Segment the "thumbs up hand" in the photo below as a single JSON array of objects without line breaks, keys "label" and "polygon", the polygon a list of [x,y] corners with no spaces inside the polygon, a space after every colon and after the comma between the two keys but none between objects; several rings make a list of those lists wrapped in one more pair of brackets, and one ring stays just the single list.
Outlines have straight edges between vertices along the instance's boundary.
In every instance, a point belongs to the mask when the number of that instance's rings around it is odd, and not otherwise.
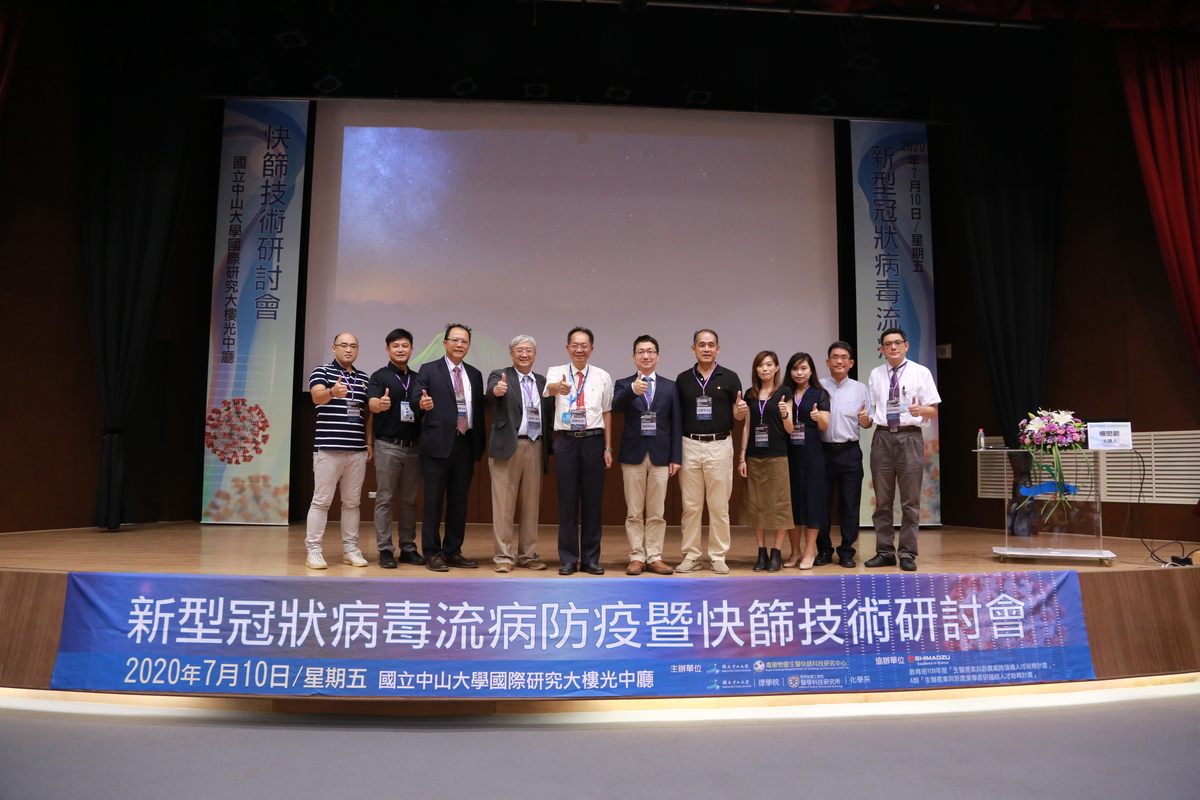
[{"label": "thumbs up hand", "polygon": [[434,409],[434,402],[432,398],[428,396],[426,390],[422,390],[421,397],[419,401],[419,406],[422,410],[427,411]]},{"label": "thumbs up hand", "polygon": [[345,398],[348,393],[348,389],[342,381],[340,376],[332,388],[330,388],[330,393],[333,397],[340,398]]},{"label": "thumbs up hand", "polygon": [[744,419],[748,413],[748,404],[743,400],[741,391],[738,391],[734,407],[734,416],[738,419]]},{"label": "thumbs up hand", "polygon": [[389,410],[392,404],[390,397],[390,388],[385,388],[385,393],[379,400],[379,406],[381,411],[385,411]]},{"label": "thumbs up hand", "polygon": [[565,377],[558,382],[553,384],[549,384],[549,390],[551,394],[564,395],[569,395],[571,390],[570,384]]},{"label": "thumbs up hand", "polygon": [[501,397],[505,396],[508,390],[508,386],[506,377],[506,373],[502,373],[499,381],[493,389],[493,394],[497,397]]},{"label": "thumbs up hand", "polygon": [[631,386],[632,390],[638,395],[644,395],[648,388],[648,383],[639,372]]},{"label": "thumbs up hand", "polygon": [[818,406],[819,405],[814,402],[812,410],[810,413],[810,418],[815,421],[819,420],[819,416],[820,412]]},{"label": "thumbs up hand", "polygon": [[781,418],[785,420],[788,419],[790,402],[786,396],[784,396],[779,400],[778,406]]},{"label": "thumbs up hand", "polygon": [[867,404],[863,403],[858,413],[858,418],[861,426],[865,427],[869,425],[870,421],[870,418],[867,411]]}]

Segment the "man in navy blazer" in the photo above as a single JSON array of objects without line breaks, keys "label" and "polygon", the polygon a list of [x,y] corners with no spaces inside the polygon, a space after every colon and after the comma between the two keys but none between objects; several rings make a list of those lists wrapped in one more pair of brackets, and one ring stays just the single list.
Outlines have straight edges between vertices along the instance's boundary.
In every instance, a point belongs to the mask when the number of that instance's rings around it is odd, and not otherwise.
[{"label": "man in navy blazer", "polygon": [[614,387],[613,409],[625,413],[619,456],[627,505],[626,529],[631,550],[627,575],[638,575],[645,571],[662,575],[672,574],[673,569],[661,560],[665,531],[665,496],[669,477],[676,474],[682,461],[682,429],[681,408],[674,381],[656,375],[655,369],[659,359],[658,342],[652,337],[644,334],[634,341],[633,359],[638,371],[632,376],[618,380]]},{"label": "man in navy blazer", "polygon": [[[547,379],[532,371],[536,355],[536,342],[531,335],[519,335],[510,342],[511,367],[493,370],[487,380],[486,396],[494,411],[488,454],[492,489],[493,527],[495,551],[495,572],[510,573],[514,565],[533,570],[544,570],[546,566],[537,553],[541,483],[552,451],[552,429],[553,399],[543,396]],[[514,556],[512,545],[513,523],[519,497],[521,506],[517,551]]]},{"label": "man in navy blazer", "polygon": [[[460,324],[447,325],[444,337],[445,357],[422,364],[417,379],[421,394],[419,405],[423,412],[420,452],[424,485],[424,508],[422,528],[422,547],[427,569],[444,573],[449,567],[476,568],[478,563],[465,558],[460,551],[464,540],[468,498],[475,462],[481,460],[485,447],[484,382],[480,371],[462,361],[470,348],[470,328]],[[445,537],[438,536],[445,502]]]}]

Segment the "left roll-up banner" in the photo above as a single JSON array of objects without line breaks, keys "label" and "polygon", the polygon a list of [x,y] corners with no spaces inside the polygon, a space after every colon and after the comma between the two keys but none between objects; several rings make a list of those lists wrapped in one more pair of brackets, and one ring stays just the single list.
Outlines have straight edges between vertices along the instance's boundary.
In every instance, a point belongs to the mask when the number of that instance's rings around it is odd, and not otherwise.
[{"label": "left roll-up banner", "polygon": [[202,523],[287,525],[288,512],[292,403],[300,273],[301,230],[308,131],[309,101],[226,100],[216,219],[207,396],[205,416]]}]

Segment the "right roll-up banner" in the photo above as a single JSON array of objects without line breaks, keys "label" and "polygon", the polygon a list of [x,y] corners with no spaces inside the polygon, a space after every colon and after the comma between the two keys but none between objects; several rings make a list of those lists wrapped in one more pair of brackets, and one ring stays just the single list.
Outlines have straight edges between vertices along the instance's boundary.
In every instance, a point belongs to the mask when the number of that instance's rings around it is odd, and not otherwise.
[{"label": "right roll-up banner", "polygon": [[[929,368],[937,379],[934,297],[934,267],[931,232],[928,136],[926,124],[851,120],[850,125],[853,180],[858,378],[865,384],[872,369],[885,362],[878,346],[881,332],[891,326],[903,329],[910,344],[908,358]],[[938,419],[925,432],[925,472],[922,488],[920,523],[924,525],[941,524],[940,460]],[[862,518],[865,524],[874,512],[875,498],[870,472],[867,468],[862,495]],[[863,431],[862,448],[867,462],[874,429]],[[899,496],[894,519],[899,524]]]}]

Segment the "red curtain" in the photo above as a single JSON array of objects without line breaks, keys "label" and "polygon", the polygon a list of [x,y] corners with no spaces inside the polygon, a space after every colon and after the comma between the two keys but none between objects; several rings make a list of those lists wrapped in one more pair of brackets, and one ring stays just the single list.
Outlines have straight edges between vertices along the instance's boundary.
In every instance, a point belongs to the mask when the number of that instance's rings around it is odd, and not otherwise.
[{"label": "red curtain", "polygon": [[14,63],[18,40],[24,17],[24,3],[0,1],[0,111],[2,111],[6,92],[11,82],[12,68]]},{"label": "red curtain", "polygon": [[1178,311],[1196,363],[1200,369],[1200,39],[1180,33],[1124,33],[1118,36],[1117,57],[1140,163],[1159,244]]}]

